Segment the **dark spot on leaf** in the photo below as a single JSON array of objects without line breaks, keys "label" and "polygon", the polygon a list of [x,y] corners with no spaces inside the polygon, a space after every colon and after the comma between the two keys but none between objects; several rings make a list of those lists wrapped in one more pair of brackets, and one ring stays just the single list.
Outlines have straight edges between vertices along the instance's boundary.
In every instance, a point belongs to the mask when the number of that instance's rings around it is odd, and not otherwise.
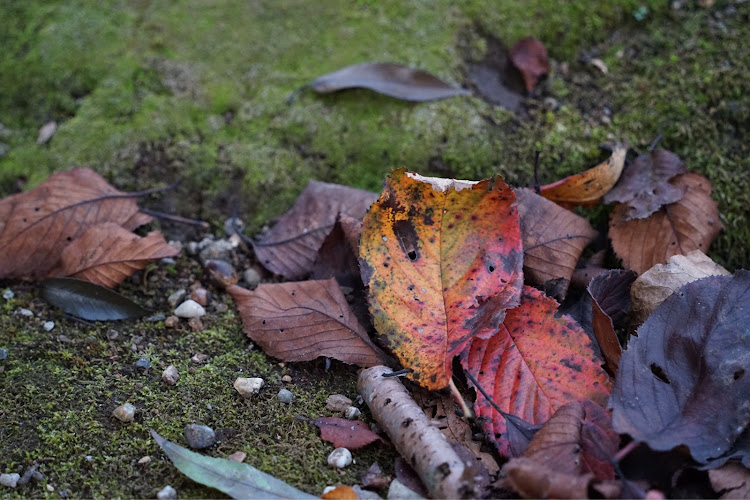
[{"label": "dark spot on leaf", "polygon": [[740,369],[736,371],[735,371],[733,375],[733,379],[736,380],[737,380],[743,376],[745,372],[745,370],[744,369]]},{"label": "dark spot on leaf", "polygon": [[650,365],[651,372],[661,381],[667,384],[670,384],[670,381],[663,368],[654,363]]},{"label": "dark spot on leaf", "polygon": [[409,425],[414,421],[412,420],[414,419],[408,418],[404,420],[401,425],[405,428],[409,427]]}]

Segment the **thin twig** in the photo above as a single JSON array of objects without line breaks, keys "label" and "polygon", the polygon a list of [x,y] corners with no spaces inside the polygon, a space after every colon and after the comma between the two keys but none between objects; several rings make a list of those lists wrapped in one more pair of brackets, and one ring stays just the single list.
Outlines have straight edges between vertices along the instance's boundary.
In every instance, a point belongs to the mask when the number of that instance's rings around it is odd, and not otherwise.
[{"label": "thin twig", "polygon": [[539,166],[540,154],[541,154],[540,150],[536,150],[535,154],[534,169],[534,189],[537,195],[541,194],[540,184],[539,177]]},{"label": "thin twig", "polygon": [[210,226],[208,222],[194,219],[187,218],[180,216],[152,210],[148,209],[141,209],[141,213],[142,212],[162,220],[168,220],[172,222],[190,225],[197,226],[203,229],[208,229]]},{"label": "thin twig", "polygon": [[663,136],[660,132],[657,136],[651,143],[648,148],[648,151],[651,152],[657,147],[658,143],[662,140]]},{"label": "thin twig", "polygon": [[472,383],[482,394],[485,398],[493,407],[497,411],[504,417],[507,418],[508,414],[501,409],[494,401],[491,396],[487,393],[472,374],[468,371],[463,371],[466,376]]}]

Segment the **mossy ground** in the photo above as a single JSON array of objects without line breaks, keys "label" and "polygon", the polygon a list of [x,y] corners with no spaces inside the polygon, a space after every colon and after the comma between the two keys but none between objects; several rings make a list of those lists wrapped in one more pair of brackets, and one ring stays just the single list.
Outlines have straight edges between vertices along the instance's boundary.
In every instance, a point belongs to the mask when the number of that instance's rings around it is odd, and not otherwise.
[{"label": "mossy ground", "polygon": [[[718,1],[708,10],[686,0],[678,10],[662,1],[560,2],[549,0],[485,2],[414,1],[245,2],[221,1],[55,2],[0,0],[0,10],[6,14],[0,30],[0,196],[40,183],[53,171],[91,165],[121,189],[141,189],[182,178],[177,192],[151,204],[182,215],[208,219],[218,233],[222,220],[237,209],[252,232],[289,207],[309,178],[377,190],[387,170],[400,166],[426,174],[474,179],[499,172],[516,186],[531,183],[534,151],[541,150],[541,182],[549,182],[592,165],[601,158],[600,143],[623,139],[642,151],[655,137],[712,181],[725,228],[709,254],[730,269],[750,266],[750,150],[746,130],[750,129],[750,53],[746,49],[750,28],[750,2]],[[354,469],[341,478],[325,466],[326,448],[308,426],[292,419],[297,414],[316,415],[329,392],[354,393],[354,374],[339,366],[340,378],[311,363],[299,369],[298,406],[280,407],[274,399],[283,370],[260,353],[249,352],[232,311],[216,315],[204,333],[168,331],[161,324],[135,323],[87,328],[60,320],[52,333],[10,311],[30,303],[47,318],[54,314],[35,301],[30,290],[14,285],[17,296],[0,318],[0,346],[12,350],[0,378],[0,433],[4,472],[40,460],[49,481],[77,496],[149,496],[169,482],[187,496],[211,496],[180,476],[170,464],[157,460],[144,467],[134,464],[143,455],[159,456],[146,431],[151,426],[178,443],[182,426],[195,421],[239,431],[213,454],[243,449],[251,463],[315,493],[326,483],[354,480]],[[509,45],[522,36],[535,35],[546,44],[555,63],[550,77],[528,101],[528,112],[522,118],[473,96],[423,104],[404,103],[359,89],[321,97],[305,92],[290,106],[285,103],[291,91],[320,74],[360,61],[394,61],[417,66],[459,85],[466,79],[466,57],[480,59],[487,47],[479,33],[489,33]],[[244,404],[230,386],[239,369],[265,376],[272,382],[257,404]],[[119,425],[108,416],[114,406],[127,400],[140,408],[135,424]],[[129,350],[134,336],[141,336],[154,366],[147,376],[136,372],[132,364],[142,353]],[[168,363],[176,363],[183,376],[176,388],[165,388],[157,376]],[[36,145],[38,127],[53,119],[61,126],[48,144]],[[212,354],[211,362],[189,371],[191,350]],[[163,274],[168,289],[191,264],[183,262],[176,276]],[[586,61],[598,57],[608,66],[607,75]],[[170,291],[150,284],[136,293],[161,293]],[[46,489],[19,490],[25,496],[42,496]],[[106,340],[110,327],[121,331],[117,341]],[[62,332],[73,341],[65,344],[55,340]],[[553,98],[559,106],[545,106],[544,98]],[[165,308],[160,294],[153,306]]]}]

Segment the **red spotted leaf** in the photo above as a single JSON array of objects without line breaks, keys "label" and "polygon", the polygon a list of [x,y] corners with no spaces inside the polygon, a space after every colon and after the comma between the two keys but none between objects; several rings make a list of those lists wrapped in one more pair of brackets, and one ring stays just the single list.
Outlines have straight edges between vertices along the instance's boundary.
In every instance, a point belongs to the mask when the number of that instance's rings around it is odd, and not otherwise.
[{"label": "red spotted leaf", "polygon": [[[609,394],[610,380],[602,367],[591,340],[575,321],[566,316],[556,317],[557,303],[536,289],[525,286],[520,306],[509,310],[497,333],[488,339],[475,338],[461,357],[462,365],[492,398],[502,411],[517,416],[531,424],[543,424],[560,407],[571,401],[588,398],[599,404],[604,404]],[[506,420],[479,391],[473,408],[487,435],[503,455],[509,455]]]},{"label": "red spotted leaf", "polygon": [[399,169],[388,175],[383,192],[364,219],[360,248],[360,259],[363,281],[369,288],[369,302],[376,329],[383,336],[404,367],[412,370],[409,377],[429,389],[440,389],[448,386],[452,360],[473,337],[486,337],[493,334],[505,316],[505,310],[518,304],[522,282],[522,246],[515,194],[499,177],[475,183],[442,179],[426,179]]},{"label": "red spotted leaf", "polygon": [[324,441],[331,442],[336,448],[343,447],[352,450],[358,449],[378,440],[383,441],[381,437],[375,433],[363,422],[359,420],[350,420],[338,417],[320,417],[311,421],[321,430],[321,437]]}]

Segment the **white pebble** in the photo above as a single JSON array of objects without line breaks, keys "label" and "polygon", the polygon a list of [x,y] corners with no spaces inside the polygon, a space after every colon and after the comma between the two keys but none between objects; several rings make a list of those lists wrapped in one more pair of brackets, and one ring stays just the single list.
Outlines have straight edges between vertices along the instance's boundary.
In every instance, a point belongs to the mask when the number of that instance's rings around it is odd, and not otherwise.
[{"label": "white pebble", "polygon": [[18,311],[19,314],[26,317],[32,317],[35,315],[34,314],[31,310],[24,308],[20,308]]},{"label": "white pebble", "polygon": [[13,291],[9,289],[6,289],[3,293],[3,297],[6,301],[9,300],[13,299],[14,297],[15,296]]},{"label": "white pebble", "polygon": [[329,455],[327,460],[328,464],[334,467],[339,468],[344,468],[352,463],[352,457],[351,453],[348,449],[341,447],[343,448],[337,448]]},{"label": "white pebble", "polygon": [[0,474],[0,484],[4,486],[12,488],[16,488],[17,484],[20,479],[20,474],[16,473],[8,474]]},{"label": "white pebble", "polygon": [[129,403],[125,403],[125,404],[118,407],[113,411],[112,415],[122,422],[132,422],[134,419],[135,410],[136,410],[135,406]]},{"label": "white pebble", "polygon": [[327,397],[326,407],[328,410],[340,412],[345,412],[347,408],[352,405],[352,400],[345,396],[340,394],[334,394]]},{"label": "white pebble", "polygon": [[184,302],[178,307],[175,309],[174,314],[179,317],[184,318],[203,317],[206,313],[205,309],[199,304],[193,300],[189,299]]},{"label": "white pebble", "polygon": [[43,328],[47,331],[51,331],[55,326],[55,323],[52,321],[48,321],[43,324]]},{"label": "white pebble", "polygon": [[169,385],[175,385],[179,378],[179,373],[177,369],[174,365],[170,365],[162,372],[162,377],[163,381]]},{"label": "white pebble", "polygon": [[161,490],[157,493],[157,500],[175,500],[177,497],[177,492],[174,488],[168,485]]},{"label": "white pebble", "polygon": [[261,378],[246,378],[238,377],[234,383],[234,387],[241,396],[245,398],[249,398],[253,395],[257,394],[264,385],[264,380]]},{"label": "white pebble", "polygon": [[344,414],[345,418],[351,420],[357,419],[361,414],[361,411],[357,408],[353,406],[349,406],[345,411]]}]

